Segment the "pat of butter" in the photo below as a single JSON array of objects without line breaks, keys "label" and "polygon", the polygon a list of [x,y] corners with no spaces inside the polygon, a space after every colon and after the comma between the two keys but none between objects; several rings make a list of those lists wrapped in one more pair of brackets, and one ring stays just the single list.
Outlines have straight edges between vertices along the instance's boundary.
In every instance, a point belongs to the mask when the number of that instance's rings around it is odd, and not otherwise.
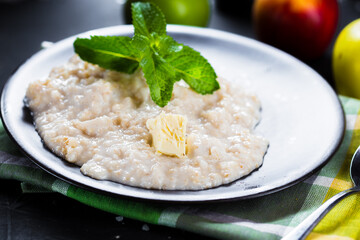
[{"label": "pat of butter", "polygon": [[187,120],[186,116],[175,114],[166,114],[163,112],[156,117],[147,120],[146,125],[152,135],[153,145],[158,153],[160,153],[181,158],[185,157],[186,139],[186,130]]}]

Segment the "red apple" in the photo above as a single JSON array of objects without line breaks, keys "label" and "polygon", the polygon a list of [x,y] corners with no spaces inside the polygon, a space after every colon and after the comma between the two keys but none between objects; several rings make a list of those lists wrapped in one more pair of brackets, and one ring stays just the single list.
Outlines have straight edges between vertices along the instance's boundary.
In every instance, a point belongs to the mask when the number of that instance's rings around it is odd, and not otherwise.
[{"label": "red apple", "polygon": [[255,0],[253,7],[253,18],[256,36],[260,40],[283,50],[301,59],[306,60],[317,58],[323,54],[327,48],[336,30],[338,19],[338,5],[337,0]]}]

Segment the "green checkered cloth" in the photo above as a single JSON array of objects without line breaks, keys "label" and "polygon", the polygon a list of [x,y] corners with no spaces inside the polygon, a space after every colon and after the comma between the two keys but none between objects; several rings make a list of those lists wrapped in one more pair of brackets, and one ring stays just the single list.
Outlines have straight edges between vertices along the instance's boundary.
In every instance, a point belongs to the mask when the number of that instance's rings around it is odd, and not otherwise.
[{"label": "green checkered cloth", "polygon": [[[290,231],[329,198],[341,191],[350,188],[352,184],[349,175],[349,166],[353,154],[360,144],[360,101],[340,96],[346,114],[347,126],[344,140],[340,148],[327,165],[318,172],[306,180],[294,186],[276,193],[254,199],[234,201],[230,203],[213,203],[197,205],[187,204],[171,205],[125,199],[99,194],[76,187],[60,180],[35,166],[31,161],[21,155],[18,150],[10,140],[1,125],[0,132],[0,178],[20,180],[24,192],[38,192],[51,191],[60,193],[92,207],[119,215],[153,224],[157,224],[186,230],[200,234],[222,239],[279,239]],[[360,239],[360,194],[354,194],[341,202],[320,222],[307,239]]]}]

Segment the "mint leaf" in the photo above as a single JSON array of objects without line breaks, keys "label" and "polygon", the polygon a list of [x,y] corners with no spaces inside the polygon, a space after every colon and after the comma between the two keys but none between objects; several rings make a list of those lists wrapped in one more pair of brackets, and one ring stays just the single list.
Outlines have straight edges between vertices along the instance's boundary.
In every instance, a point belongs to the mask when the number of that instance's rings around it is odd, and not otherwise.
[{"label": "mint leaf", "polygon": [[156,38],[152,41],[155,42],[152,46],[158,51],[161,56],[166,57],[167,57],[181,51],[182,50],[184,45],[182,44],[177,43],[171,36],[165,35],[161,35],[163,36],[156,36]]},{"label": "mint leaf", "polygon": [[128,73],[133,73],[137,69],[139,65],[136,56],[137,50],[135,50],[131,44],[131,38],[127,37],[111,36],[92,36],[91,39],[81,38],[77,38],[74,43],[74,47],[75,51],[80,57],[82,59],[88,62],[99,65],[101,67],[112,70]]},{"label": "mint leaf", "polygon": [[155,33],[158,35],[166,34],[166,23],[165,16],[157,6],[151,3],[134,2],[136,3],[132,3],[132,15],[135,35],[141,35],[145,36],[149,38]]},{"label": "mint leaf", "polygon": [[198,52],[186,45],[182,45],[182,49],[179,51],[175,51],[165,56],[164,59],[177,71],[180,76],[192,89],[201,94],[211,94],[220,88],[219,84],[216,80],[217,76],[214,70],[205,58]]},{"label": "mint leaf", "polygon": [[192,89],[201,94],[210,94],[219,89],[220,88],[219,84],[216,80],[217,76],[213,68],[208,62],[201,54],[190,47],[182,44],[177,43],[172,37],[166,35],[159,37],[159,42],[160,47],[159,54],[163,57],[166,62],[172,66],[177,73]]},{"label": "mint leaf", "polygon": [[141,58],[140,65],[144,74],[147,83],[150,89],[150,94],[152,99],[158,106],[163,107],[167,105],[170,100],[172,96],[173,85],[179,78],[174,70],[151,46],[150,41],[147,37],[135,35],[133,39],[133,44],[138,47],[141,53]]}]

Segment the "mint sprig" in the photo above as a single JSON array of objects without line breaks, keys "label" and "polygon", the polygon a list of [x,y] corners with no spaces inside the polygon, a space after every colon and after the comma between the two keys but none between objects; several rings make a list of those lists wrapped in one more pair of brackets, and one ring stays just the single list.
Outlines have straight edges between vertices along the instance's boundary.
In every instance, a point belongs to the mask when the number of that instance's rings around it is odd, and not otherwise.
[{"label": "mint sprig", "polygon": [[174,39],[166,34],[166,23],[164,15],[156,5],[149,3],[136,2],[132,4],[132,11],[134,30],[134,34],[133,38],[117,36],[93,36],[89,39],[85,38],[77,38],[74,43],[75,52],[84,60],[107,69],[128,73],[132,73],[139,67],[141,67],[150,90],[150,94],[153,101],[161,107],[165,107],[171,98],[174,83],[182,79],[195,91],[201,94],[210,94],[220,88],[215,71],[205,58],[201,54],[190,47],[176,42]]}]

